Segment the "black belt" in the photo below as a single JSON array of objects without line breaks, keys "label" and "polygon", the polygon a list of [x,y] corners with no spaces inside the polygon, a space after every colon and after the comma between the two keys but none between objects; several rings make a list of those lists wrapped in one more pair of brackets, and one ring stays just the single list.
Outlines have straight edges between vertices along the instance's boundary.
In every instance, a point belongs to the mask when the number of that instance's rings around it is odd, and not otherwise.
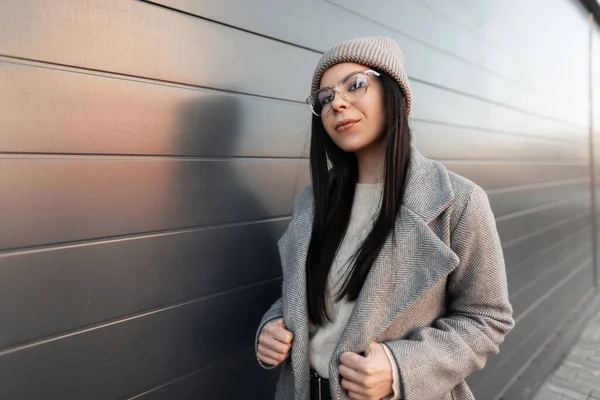
[{"label": "black belt", "polygon": [[329,383],[329,379],[323,378],[320,376],[311,368],[310,375],[310,400],[331,400],[331,396]]}]

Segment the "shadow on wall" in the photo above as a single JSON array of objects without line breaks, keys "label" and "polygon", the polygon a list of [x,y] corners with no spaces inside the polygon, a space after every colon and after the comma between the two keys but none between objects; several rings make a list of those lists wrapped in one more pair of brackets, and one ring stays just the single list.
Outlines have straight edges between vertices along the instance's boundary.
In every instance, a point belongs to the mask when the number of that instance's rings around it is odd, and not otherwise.
[{"label": "shadow on wall", "polygon": [[[195,337],[194,343],[174,342],[170,343],[172,358],[168,364],[181,366],[181,349],[186,346],[186,358],[193,360],[190,365],[209,367],[180,382],[158,390],[161,398],[169,397],[218,398],[226,391],[228,398],[244,398],[250,393],[260,393],[261,398],[273,397],[277,371],[264,371],[259,367],[254,354],[254,336],[262,315],[281,294],[281,284],[279,280],[262,285],[252,286],[258,282],[281,277],[281,270],[277,242],[287,224],[287,220],[245,224],[241,221],[253,221],[275,216],[278,210],[256,198],[256,182],[270,182],[268,177],[261,176],[265,167],[255,167],[262,161],[230,157],[243,155],[238,148],[238,141],[244,133],[244,106],[232,95],[203,94],[179,106],[179,127],[172,137],[171,147],[174,154],[191,154],[198,158],[174,163],[168,204],[173,218],[190,217],[189,226],[215,226],[200,236],[198,241],[186,244],[195,248],[184,253],[194,255],[193,259],[181,259],[181,255],[173,254],[173,262],[187,264],[179,281],[185,285],[196,285],[196,292],[218,297],[201,301],[210,305],[202,308],[185,327],[188,333],[174,333],[174,337]],[[190,276],[195,278],[196,282],[181,282]],[[240,352],[244,354],[232,359],[226,359]],[[273,187],[274,192],[288,189]],[[227,381],[227,386],[214,384]],[[170,278],[171,283],[179,280]],[[197,269],[191,273],[184,271]]]}]

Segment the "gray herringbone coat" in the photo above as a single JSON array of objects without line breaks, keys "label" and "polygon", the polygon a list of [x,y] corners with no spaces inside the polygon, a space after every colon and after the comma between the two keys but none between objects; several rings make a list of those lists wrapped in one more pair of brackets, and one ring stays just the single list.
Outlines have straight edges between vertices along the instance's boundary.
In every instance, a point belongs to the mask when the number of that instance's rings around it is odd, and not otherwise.
[{"label": "gray herringbone coat", "polygon": [[[501,342],[514,325],[511,306],[508,299],[504,260],[493,216],[486,193],[472,182],[445,169],[441,163],[423,157],[413,146],[404,203],[395,229],[396,241],[388,239],[368,275],[347,325],[333,354],[329,367],[331,393],[334,399],[349,399],[347,392],[341,387],[338,370],[340,356],[344,351],[361,352],[372,342],[385,343],[393,353],[399,369],[403,394],[406,400],[466,400],[475,398],[464,380],[473,371],[483,368],[488,353],[497,353]],[[282,296],[264,315],[257,332],[256,343],[264,325],[271,320],[283,317],[286,326],[294,335],[290,356],[282,365],[275,399],[309,400],[309,380],[308,329],[305,266],[311,233],[314,203],[311,186],[307,185],[294,201],[290,225],[279,241],[283,275]],[[265,369],[273,368],[258,361]]]}]

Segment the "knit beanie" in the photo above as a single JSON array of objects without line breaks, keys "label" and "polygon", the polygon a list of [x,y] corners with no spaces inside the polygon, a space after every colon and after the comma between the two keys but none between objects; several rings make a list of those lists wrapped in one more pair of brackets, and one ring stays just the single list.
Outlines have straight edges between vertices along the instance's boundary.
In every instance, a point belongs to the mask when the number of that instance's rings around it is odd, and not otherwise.
[{"label": "knit beanie", "polygon": [[346,62],[352,62],[364,65],[368,67],[377,69],[384,72],[394,79],[399,85],[405,97],[408,115],[410,114],[411,102],[411,91],[409,81],[403,67],[403,56],[399,47],[395,41],[387,37],[366,37],[344,41],[334,46],[325,52],[319,61],[313,75],[311,93],[315,92],[319,89],[321,79],[326,70],[334,65]]}]

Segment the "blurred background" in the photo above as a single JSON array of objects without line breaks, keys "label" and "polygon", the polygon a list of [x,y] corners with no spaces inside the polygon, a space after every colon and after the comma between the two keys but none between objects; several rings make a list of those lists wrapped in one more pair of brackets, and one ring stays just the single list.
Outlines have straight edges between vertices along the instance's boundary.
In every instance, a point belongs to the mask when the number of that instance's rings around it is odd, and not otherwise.
[{"label": "blurred background", "polygon": [[417,148],[486,188],[495,214],[505,253],[511,299],[517,323],[501,348],[501,355],[489,357],[486,368],[468,378],[477,399],[531,399],[546,376],[555,369],[599,307],[596,174],[600,173],[600,5],[594,0],[343,0],[156,0],[0,0],[0,399],[272,399],[278,370],[265,372],[258,367],[252,346],[259,319],[281,292],[281,272],[276,243],[288,224],[293,197],[309,180],[307,156],[311,112],[305,104],[314,67],[323,51],[341,40],[370,35],[392,36],[402,48],[414,95],[412,123]]}]

